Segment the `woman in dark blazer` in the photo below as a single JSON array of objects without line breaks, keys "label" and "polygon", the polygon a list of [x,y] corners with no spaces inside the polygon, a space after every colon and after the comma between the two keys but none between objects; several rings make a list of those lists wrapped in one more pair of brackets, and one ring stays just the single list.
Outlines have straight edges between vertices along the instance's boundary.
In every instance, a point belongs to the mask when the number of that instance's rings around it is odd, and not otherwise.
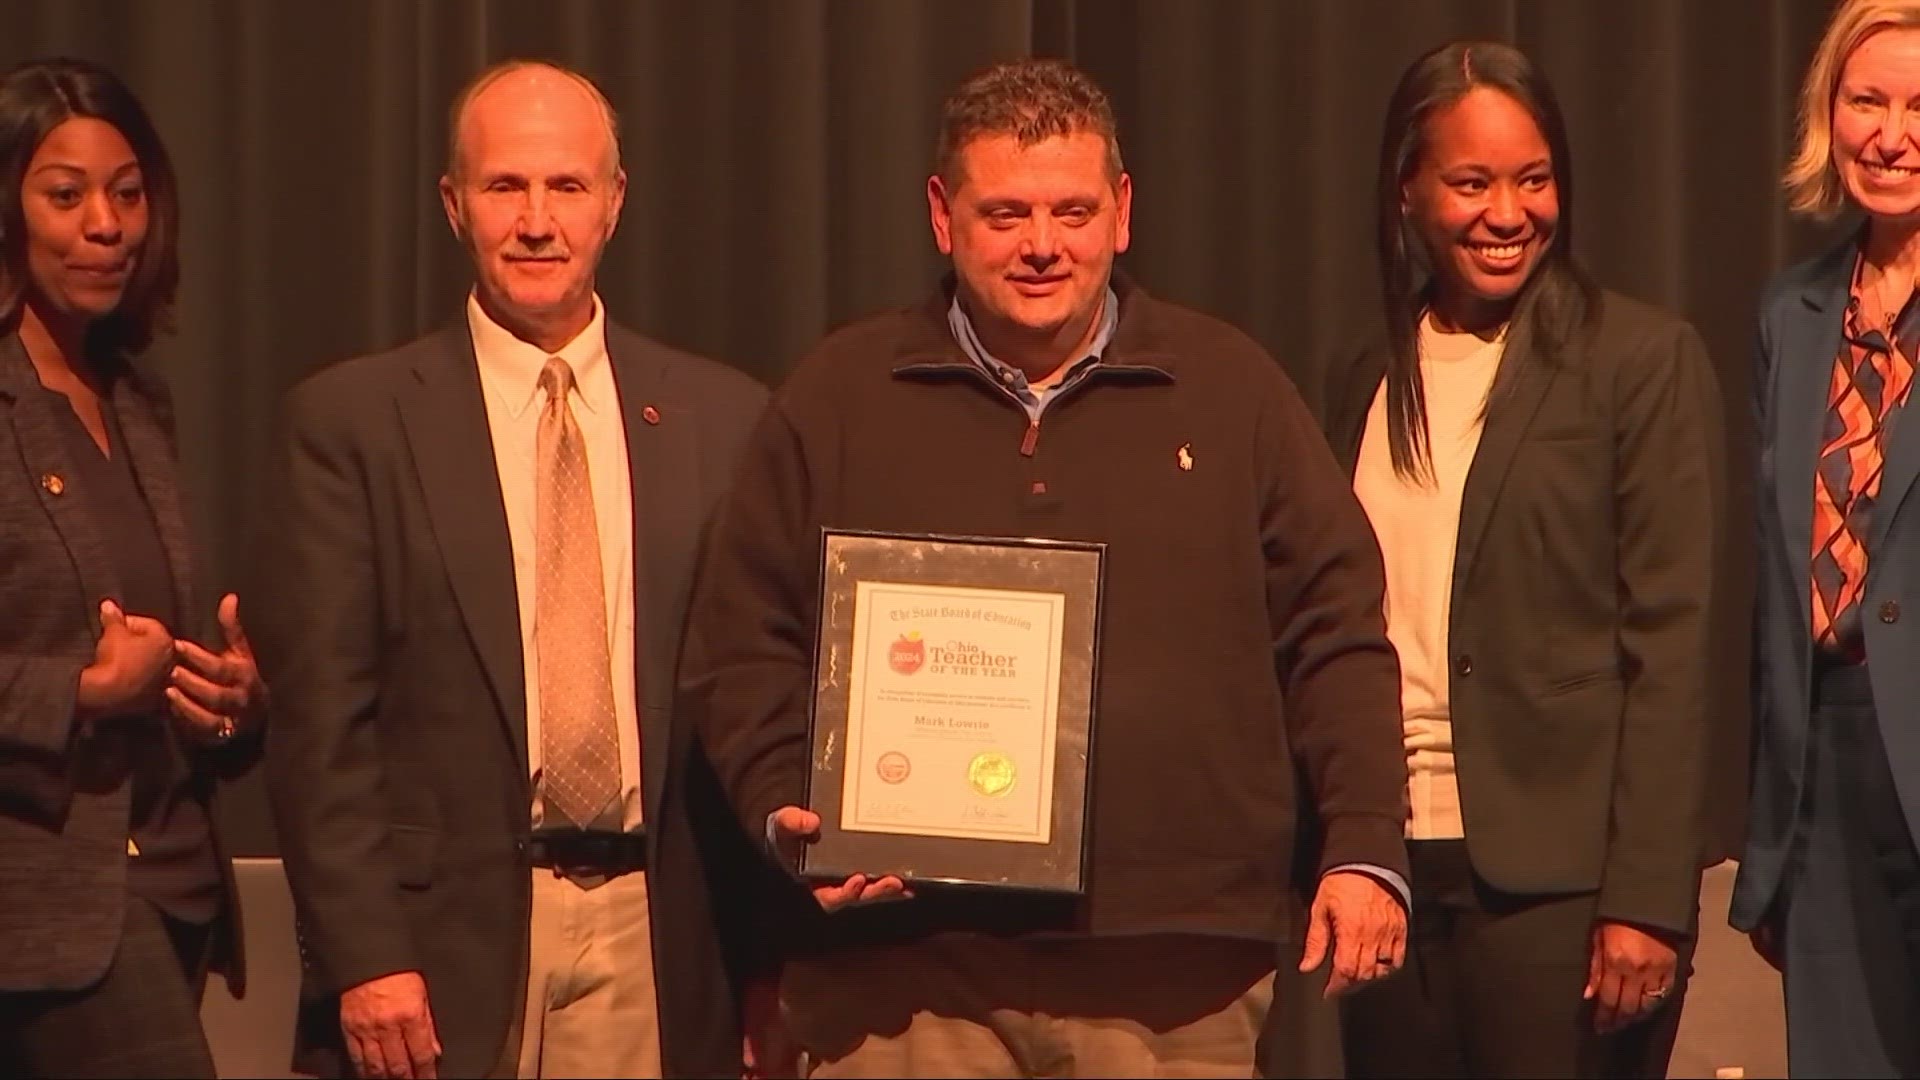
[{"label": "woman in dark blazer", "polygon": [[1920,252],[1920,0],[1849,0],[1837,8],[1808,70],[1801,99],[1801,144],[1785,179],[1793,209],[1819,218],[1852,209],[1865,219],[1831,252],[1779,275],[1761,303],[1754,383],[1758,443],[1751,814],[1729,918],[1784,972],[1790,1070],[1794,1076],[1920,1076],[1920,722],[1920,517],[1911,492],[1920,470],[1920,424],[1905,413],[1920,351],[1920,304],[1914,298]]},{"label": "woman in dark blazer", "polygon": [[1401,657],[1414,921],[1404,974],[1343,1002],[1344,1047],[1352,1076],[1663,1076],[1696,920],[1716,515],[1721,499],[1720,400],[1701,340],[1681,319],[1594,286],[1571,257],[1571,162],[1552,88],[1522,53],[1501,44],[1453,43],[1422,57],[1403,75],[1388,109],[1380,163],[1378,229],[1386,319],[1378,340],[1330,375],[1324,402],[1328,438],[1351,472],[1387,562],[1389,633]]},{"label": "woman in dark blazer", "polygon": [[178,203],[169,160],[141,106],[114,76],[80,61],[31,62],[0,78],[0,1073],[18,1076],[213,1076],[213,1063],[198,1021],[199,991],[209,965],[240,979],[232,873],[213,828],[214,791],[254,758],[264,696],[230,595],[212,612],[197,602],[167,399],[160,383],[130,366],[166,318],[177,279]]}]

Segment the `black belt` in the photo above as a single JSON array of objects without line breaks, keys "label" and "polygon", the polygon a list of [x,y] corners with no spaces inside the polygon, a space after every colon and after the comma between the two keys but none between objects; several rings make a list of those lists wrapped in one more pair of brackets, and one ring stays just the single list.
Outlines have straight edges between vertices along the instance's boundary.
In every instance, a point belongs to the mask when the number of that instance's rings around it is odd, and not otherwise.
[{"label": "black belt", "polygon": [[549,868],[565,873],[587,872],[612,877],[647,869],[646,837],[644,832],[619,832],[554,829],[534,832],[528,838],[525,849],[531,866]]}]

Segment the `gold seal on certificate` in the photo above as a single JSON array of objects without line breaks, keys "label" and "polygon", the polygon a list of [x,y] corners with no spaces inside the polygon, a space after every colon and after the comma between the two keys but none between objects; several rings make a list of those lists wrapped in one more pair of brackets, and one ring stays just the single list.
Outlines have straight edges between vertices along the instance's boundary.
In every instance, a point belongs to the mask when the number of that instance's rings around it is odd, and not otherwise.
[{"label": "gold seal on certificate", "polygon": [[975,756],[968,768],[968,776],[973,789],[981,795],[992,797],[1004,795],[1012,789],[1015,779],[1015,768],[1011,759],[998,751],[987,751]]},{"label": "gold seal on certificate", "polygon": [[911,881],[1075,892],[1082,889],[1085,823],[1104,548],[1098,545],[1040,540],[829,532],[823,546],[821,619],[816,654],[807,804],[823,817],[821,837],[803,856],[801,872],[811,878],[896,874]]}]

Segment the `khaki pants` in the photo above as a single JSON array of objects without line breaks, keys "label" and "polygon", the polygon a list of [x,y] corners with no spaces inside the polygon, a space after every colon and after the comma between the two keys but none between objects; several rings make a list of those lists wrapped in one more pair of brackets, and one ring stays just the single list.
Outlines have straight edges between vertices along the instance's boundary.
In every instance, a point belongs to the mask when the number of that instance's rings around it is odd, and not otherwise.
[{"label": "khaki pants", "polygon": [[523,1013],[510,1035],[497,1075],[525,1078],[592,1077],[661,1077],[661,1070],[650,917],[644,872],[628,873],[588,890],[546,868],[532,868],[532,895],[527,976]]},{"label": "khaki pants", "polygon": [[781,996],[795,1034],[808,1055],[810,1077],[1247,1077],[1255,1075],[1255,1045],[1271,1002],[1275,949],[1267,942],[1185,935],[1101,938],[1014,939],[972,934],[943,934],[912,943],[788,962]]}]

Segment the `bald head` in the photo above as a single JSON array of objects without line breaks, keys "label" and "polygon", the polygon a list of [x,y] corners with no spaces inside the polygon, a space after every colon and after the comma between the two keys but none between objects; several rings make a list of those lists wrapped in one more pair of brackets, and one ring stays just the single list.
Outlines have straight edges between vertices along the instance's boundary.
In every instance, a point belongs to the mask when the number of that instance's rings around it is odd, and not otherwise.
[{"label": "bald head", "polygon": [[590,323],[595,310],[594,281],[601,256],[617,225],[625,190],[612,111],[591,83],[579,75],[547,64],[523,62],[491,69],[461,95],[453,112],[449,167],[439,186],[449,224],[474,261],[476,300],[495,322],[549,352],[556,351]]},{"label": "bald head", "polygon": [[456,97],[450,112],[447,174],[457,179],[471,169],[471,143],[505,129],[523,134],[576,141],[590,129],[603,140],[607,176],[619,170],[618,118],[609,101],[592,81],[577,72],[543,61],[508,60],[479,73]]}]

